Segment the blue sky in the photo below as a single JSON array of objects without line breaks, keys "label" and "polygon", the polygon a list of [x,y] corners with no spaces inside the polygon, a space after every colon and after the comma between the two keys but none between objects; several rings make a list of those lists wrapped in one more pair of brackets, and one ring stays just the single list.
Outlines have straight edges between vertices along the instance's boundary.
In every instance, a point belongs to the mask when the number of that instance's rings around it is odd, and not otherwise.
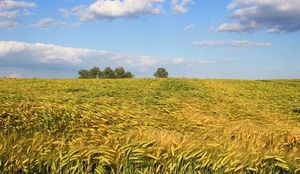
[{"label": "blue sky", "polygon": [[71,78],[77,77],[78,70],[98,66],[102,69],[107,66],[117,67],[122,66],[134,73],[137,77],[151,77],[157,67],[166,67],[172,77],[264,79],[300,78],[300,4],[299,0],[194,0],[76,0],[0,0],[0,76],[13,77]]}]

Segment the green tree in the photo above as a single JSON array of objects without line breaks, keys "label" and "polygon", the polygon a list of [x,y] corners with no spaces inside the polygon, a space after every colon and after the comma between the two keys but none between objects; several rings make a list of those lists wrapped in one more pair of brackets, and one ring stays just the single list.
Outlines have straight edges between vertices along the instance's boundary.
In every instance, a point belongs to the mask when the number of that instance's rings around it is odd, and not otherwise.
[{"label": "green tree", "polygon": [[168,73],[165,68],[160,67],[160,68],[157,69],[157,70],[154,74],[155,77],[158,78],[168,78]]},{"label": "green tree", "polygon": [[93,67],[93,68],[89,70],[91,75],[91,78],[98,78],[100,74],[101,77],[101,72],[99,68],[100,67]]},{"label": "green tree", "polygon": [[133,78],[135,76],[130,72],[125,72],[124,74],[124,78]]},{"label": "green tree", "polygon": [[123,67],[118,67],[116,68],[115,69],[115,77],[118,78],[125,78],[125,71]]},{"label": "green tree", "polygon": [[87,79],[92,78],[90,71],[88,70],[82,69],[84,70],[81,70],[78,72],[80,80],[81,79]]},{"label": "green tree", "polygon": [[105,78],[115,78],[115,73],[110,67],[106,67],[103,71],[102,73],[102,77]]}]

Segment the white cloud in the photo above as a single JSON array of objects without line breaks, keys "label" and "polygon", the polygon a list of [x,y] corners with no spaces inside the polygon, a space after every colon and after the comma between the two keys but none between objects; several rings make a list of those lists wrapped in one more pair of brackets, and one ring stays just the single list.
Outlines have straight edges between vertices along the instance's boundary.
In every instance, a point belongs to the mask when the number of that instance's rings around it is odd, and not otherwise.
[{"label": "white cloud", "polygon": [[195,25],[193,24],[188,24],[190,25],[186,25],[182,30],[184,32],[185,32],[189,31],[195,27]]},{"label": "white cloud", "polygon": [[260,28],[258,24],[256,22],[252,21],[248,23],[241,23],[237,22],[227,23],[222,24],[218,27],[217,31],[224,32],[252,32],[253,30],[258,29]]},{"label": "white cloud", "polygon": [[218,31],[241,32],[249,32],[254,31],[258,29],[265,29],[269,32],[294,32],[300,30],[300,0],[235,0],[228,5],[228,9],[232,10],[231,18],[235,21],[220,25]]},{"label": "white cloud", "polygon": [[163,14],[165,10],[163,8],[165,2],[170,2],[171,7],[173,11],[177,14],[182,14],[188,11],[188,6],[194,1],[190,0],[94,0],[96,1],[88,5],[80,5],[75,7],[70,10],[64,9],[59,9],[63,16],[66,17],[74,16],[78,16],[81,21],[92,21],[102,19],[113,19],[120,18],[137,17],[145,15],[158,15]]},{"label": "white cloud", "polygon": [[97,65],[104,66],[124,66],[124,67],[139,71],[145,71],[160,66],[181,68],[187,66],[195,66],[204,64],[221,63],[221,61],[214,61],[206,59],[194,59],[181,57],[171,58],[163,58],[148,56],[138,56],[126,55],[108,51],[102,50],[67,47],[58,45],[38,43],[32,43],[13,41],[0,41],[0,59],[2,67],[27,67],[34,69],[38,68],[57,69],[78,69],[82,67],[89,67]]},{"label": "white cloud", "polygon": [[21,8],[32,8],[38,6],[33,2],[18,1],[14,0],[1,0],[0,3],[0,10],[7,10]]},{"label": "white cloud", "polygon": [[59,22],[51,18],[46,18],[42,19],[38,22],[35,24],[30,25],[33,27],[40,28],[45,28],[58,24]]},{"label": "white cloud", "polygon": [[4,19],[2,18],[9,19],[15,19],[18,15],[18,11],[16,10],[14,11],[1,11],[0,14],[0,20],[1,18]]},{"label": "white cloud", "polygon": [[188,10],[189,5],[194,1],[190,0],[172,0],[171,3],[173,11],[177,14],[183,14],[187,12]]},{"label": "white cloud", "polygon": [[202,40],[200,41],[195,41],[191,43],[194,45],[195,45],[203,47],[226,47],[243,48],[259,48],[270,47],[272,46],[271,43],[267,42],[257,42],[246,40]]},{"label": "white cloud", "polygon": [[83,58],[91,56],[92,57],[110,55],[107,52],[87,49],[80,49],[69,47],[65,47],[57,45],[46,44],[38,43],[30,43],[11,41],[0,41],[0,58],[6,58],[14,57],[29,60],[32,62],[39,63],[65,62],[73,64],[77,64],[81,63]]},{"label": "white cloud", "polygon": [[18,23],[14,21],[10,20],[2,20],[4,21],[0,21],[0,30],[3,29],[9,29],[14,28],[19,25],[18,24]]},{"label": "white cloud", "polygon": [[36,4],[32,2],[19,1],[11,0],[0,0],[0,29],[10,29],[15,27],[19,25],[19,24],[17,21],[17,17],[22,16],[27,16],[31,14],[32,13],[25,8],[31,8],[36,7]]},{"label": "white cloud", "polygon": [[57,45],[38,43],[29,43],[13,41],[0,41],[0,59],[7,61],[18,59],[17,62],[10,62],[15,63],[29,62],[33,63],[42,64],[60,63],[64,64],[65,63],[73,65],[78,65],[92,60],[96,62],[103,60],[108,61],[114,61],[134,66],[152,66],[156,64],[161,63],[159,58],[156,58],[148,56],[132,56],[124,55],[107,51],[99,50],[87,49],[67,47]]},{"label": "white cloud", "polygon": [[111,19],[123,17],[135,17],[146,14],[160,14],[162,13],[162,9],[160,8],[159,4],[163,4],[164,0],[123,0],[96,0],[96,1],[88,6],[83,6],[83,5],[75,7],[72,10],[60,9],[60,13],[61,11],[65,17],[72,15],[78,15],[81,21],[91,21],[99,19]]}]

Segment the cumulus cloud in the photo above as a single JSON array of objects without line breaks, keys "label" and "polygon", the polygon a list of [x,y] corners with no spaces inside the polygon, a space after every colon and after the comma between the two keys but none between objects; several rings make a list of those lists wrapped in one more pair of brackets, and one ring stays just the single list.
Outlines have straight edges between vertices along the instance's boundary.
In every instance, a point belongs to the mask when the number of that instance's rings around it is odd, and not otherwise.
[{"label": "cumulus cloud", "polygon": [[31,26],[37,28],[45,28],[58,24],[59,22],[51,18],[45,18],[43,19],[42,19],[38,22],[36,24],[32,24]]},{"label": "cumulus cloud", "polygon": [[271,47],[272,45],[271,43],[267,42],[257,42],[246,40],[203,40],[199,41],[193,41],[192,44],[197,46],[204,47],[225,47],[242,48],[260,48]]},{"label": "cumulus cloud", "polygon": [[188,11],[188,6],[194,1],[190,0],[98,0],[88,5],[80,5],[73,8],[69,10],[67,9],[59,9],[63,16],[66,17],[74,16],[78,16],[81,21],[92,21],[102,19],[114,19],[119,18],[138,17],[144,15],[158,15],[163,14],[165,10],[163,8],[165,2],[170,2],[171,8],[176,14],[182,14]]},{"label": "cumulus cloud", "polygon": [[83,67],[89,67],[97,65],[104,66],[124,66],[134,70],[142,72],[150,69],[154,69],[159,66],[183,68],[181,67],[191,66],[195,67],[199,65],[218,63],[222,63],[222,60],[218,61],[214,61],[207,59],[193,58],[195,59],[181,57],[169,58],[163,58],[141,55],[143,56],[130,55],[126,55],[108,51],[102,50],[67,47],[58,45],[39,43],[32,43],[13,41],[0,41],[0,59],[2,67],[12,67],[29,68],[34,69],[38,68],[56,70],[54,69],[71,70],[77,70]]},{"label": "cumulus cloud", "polygon": [[[110,55],[108,52],[95,50],[85,49],[80,49],[69,47],[65,47],[57,45],[46,44],[38,43],[30,43],[11,41],[0,41],[0,57],[3,60],[9,61],[9,59],[20,59],[21,62],[26,61],[34,63],[51,63],[60,62],[64,63],[77,64],[81,63],[83,58],[90,57],[97,57],[97,56],[101,57]],[[18,63],[17,61],[13,63]]]},{"label": "cumulus cloud", "polygon": [[134,17],[146,14],[160,14],[162,13],[162,9],[160,8],[159,4],[163,4],[164,0],[123,0],[96,0],[95,2],[87,6],[82,5],[80,6],[74,7],[73,9],[69,10],[64,9],[60,9],[60,13],[61,11],[65,17],[72,15],[78,15],[81,21],[91,21],[99,19],[111,19],[125,17]]},{"label": "cumulus cloud", "polygon": [[252,21],[251,21],[247,23],[243,22],[238,22],[224,23],[219,26],[217,30],[217,31],[224,32],[238,32],[249,33],[254,31],[255,30],[260,28],[260,27],[256,22]]},{"label": "cumulus cloud", "polygon": [[15,10],[16,11],[1,11],[0,14],[0,18],[11,19],[15,19],[17,16],[19,11]]},{"label": "cumulus cloud", "polygon": [[189,5],[194,1],[190,0],[172,0],[171,3],[173,11],[177,14],[183,14],[187,12],[188,10]]},{"label": "cumulus cloud", "polygon": [[7,10],[21,8],[29,8],[36,7],[36,4],[32,2],[19,1],[13,0],[1,0],[0,3],[0,10]]},{"label": "cumulus cloud", "polygon": [[258,29],[265,29],[269,32],[294,32],[300,30],[300,0],[235,0],[229,4],[228,7],[232,12],[231,19],[232,17],[233,22],[225,23],[219,26],[218,31],[225,32],[249,32],[254,31]]},{"label": "cumulus cloud", "polygon": [[31,14],[30,11],[27,10],[27,8],[31,8],[36,7],[36,4],[32,2],[19,1],[11,0],[0,0],[0,29],[10,29],[15,27],[19,25],[19,24],[17,21],[17,17],[22,16],[27,16]]}]

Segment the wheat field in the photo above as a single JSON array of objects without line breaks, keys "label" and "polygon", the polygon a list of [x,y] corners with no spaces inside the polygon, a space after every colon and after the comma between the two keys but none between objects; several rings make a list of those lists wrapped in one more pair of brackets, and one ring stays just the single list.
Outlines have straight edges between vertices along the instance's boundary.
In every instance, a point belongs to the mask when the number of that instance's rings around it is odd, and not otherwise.
[{"label": "wheat field", "polygon": [[300,173],[300,80],[206,80],[169,78],[171,79],[141,79],[83,80],[18,79],[0,79],[0,173],[92,173],[137,174],[141,173],[150,174],[154,173],[163,174],[201,173],[205,174],[222,173]]}]

